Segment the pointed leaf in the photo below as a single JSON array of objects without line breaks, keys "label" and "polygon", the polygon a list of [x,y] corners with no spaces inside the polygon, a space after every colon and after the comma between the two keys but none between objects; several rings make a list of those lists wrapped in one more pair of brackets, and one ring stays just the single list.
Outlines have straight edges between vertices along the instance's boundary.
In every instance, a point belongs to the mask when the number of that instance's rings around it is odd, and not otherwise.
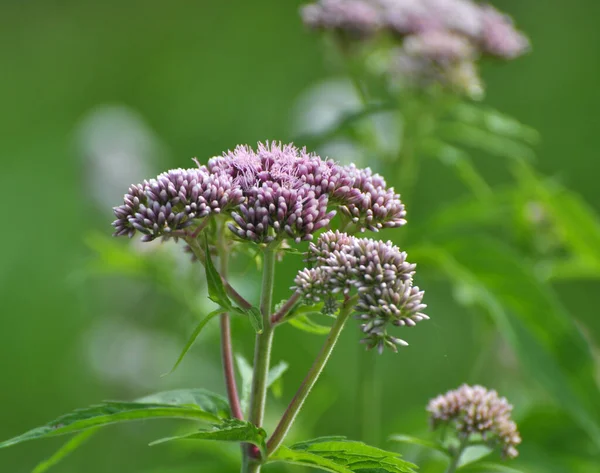
[{"label": "pointed leaf", "polygon": [[267,461],[269,463],[282,462],[321,470],[333,473],[351,473],[353,471],[331,460],[315,454],[302,451],[293,450],[282,445]]},{"label": "pointed leaf", "polygon": [[486,130],[483,130],[465,123],[453,122],[440,125],[439,130],[439,136],[445,141],[451,141],[470,148],[477,149],[489,154],[499,157],[520,160],[526,160],[530,161],[535,159],[535,155],[531,148],[511,138],[501,136]]},{"label": "pointed leaf", "polygon": [[484,445],[474,445],[466,448],[461,455],[460,460],[458,464],[458,468],[464,467],[473,463],[477,462],[483,458],[490,455],[494,450]]},{"label": "pointed leaf", "polygon": [[231,309],[233,306],[227,294],[222,280],[212,261],[207,237],[204,241],[205,261],[205,271],[207,282],[209,298],[211,300],[225,309]]},{"label": "pointed leaf", "polygon": [[48,459],[38,464],[31,473],[44,473],[53,466],[57,464],[91,437],[100,428],[95,428],[83,431],[74,436],[68,441]]},{"label": "pointed leaf", "polygon": [[[246,412],[250,396],[253,373],[253,369],[251,364],[241,354],[237,354],[235,357],[237,368],[241,378],[241,384],[240,403],[243,412]],[[270,369],[267,380],[267,388],[271,388],[275,392],[275,385],[288,368],[289,366],[286,362],[282,361]]]},{"label": "pointed leaf", "polygon": [[251,324],[254,329],[258,334],[262,333],[264,328],[262,315],[259,309],[255,307],[252,307],[245,312],[248,317]]},{"label": "pointed leaf", "polygon": [[359,442],[346,440],[338,438],[321,438],[295,444],[289,447],[282,447],[273,454],[269,461],[282,461],[292,463],[311,465],[329,471],[345,473],[350,472],[373,472],[410,473],[414,472],[415,465],[400,459],[399,454],[387,451]]},{"label": "pointed leaf", "polygon": [[536,144],[539,140],[539,133],[533,128],[523,124],[511,117],[491,108],[482,106],[478,104],[461,103],[453,106],[452,113],[459,121],[473,125],[482,127],[497,135],[521,140],[529,144]]},{"label": "pointed leaf", "polygon": [[195,406],[179,406],[168,404],[159,404],[135,402],[107,402],[88,408],[76,410],[69,414],[62,416],[43,426],[31,430],[21,435],[0,443],[0,448],[6,447],[29,440],[56,436],[120,422],[125,422],[143,419],[164,418],[177,418],[193,420],[212,421],[218,420],[217,417]]},{"label": "pointed leaf", "polygon": [[178,358],[174,365],[170,371],[160,376],[162,377],[167,376],[175,371],[187,353],[191,348],[194,343],[204,327],[210,320],[224,312],[224,309],[218,309],[208,314],[204,319],[202,319],[199,323],[191,335]]},{"label": "pointed leaf", "polygon": [[415,445],[435,450],[449,457],[449,452],[441,444],[434,442],[407,435],[394,435],[390,437],[391,441]]},{"label": "pointed leaf", "polygon": [[192,389],[182,389],[159,392],[137,399],[138,402],[155,403],[184,406],[196,406],[217,418],[223,419],[230,418],[231,414],[228,400],[224,396],[202,388],[194,388]]},{"label": "pointed leaf", "polygon": [[247,412],[247,410],[251,392],[252,381],[253,375],[253,369],[251,364],[240,354],[235,355],[236,365],[241,378],[241,382],[240,403],[242,412]]},{"label": "pointed leaf", "polygon": [[284,373],[288,370],[289,366],[287,362],[281,361],[276,365],[272,367],[269,371],[267,379],[267,387],[271,387],[275,382],[281,378]]},{"label": "pointed leaf", "polygon": [[150,443],[151,446],[175,440],[213,440],[231,442],[250,443],[259,447],[264,454],[266,448],[265,444],[266,432],[262,429],[248,422],[238,419],[228,419],[218,424],[215,424],[211,429],[201,430],[178,436],[163,438]]},{"label": "pointed leaf", "polygon": [[321,335],[325,335],[329,333],[331,329],[331,327],[319,324],[310,319],[308,315],[304,314],[299,314],[299,315],[289,318],[288,322],[292,326],[303,331],[314,334]]}]

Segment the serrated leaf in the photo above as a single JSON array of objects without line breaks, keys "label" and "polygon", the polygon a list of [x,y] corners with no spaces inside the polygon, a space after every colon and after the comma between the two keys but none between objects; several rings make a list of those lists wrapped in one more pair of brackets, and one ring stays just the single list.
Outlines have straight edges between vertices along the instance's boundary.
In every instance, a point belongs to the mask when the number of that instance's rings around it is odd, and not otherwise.
[{"label": "serrated leaf", "polygon": [[600,407],[597,402],[599,390],[594,380],[595,361],[587,341],[573,321],[547,287],[540,282],[530,268],[522,263],[522,259],[509,248],[491,239],[463,237],[459,240],[447,241],[439,246],[415,247],[412,252],[415,259],[436,265],[446,273],[452,283],[467,287],[480,305],[487,309],[503,335],[515,351],[520,361],[553,398],[560,405],[585,429],[595,443],[600,447]]},{"label": "serrated leaf", "polygon": [[302,451],[296,451],[282,445],[267,461],[269,463],[282,462],[321,470],[333,473],[351,473],[353,471],[333,461],[315,454]]},{"label": "serrated leaf", "polygon": [[[195,405],[207,412],[219,418],[229,418],[231,414],[228,402],[224,397],[203,389],[182,389],[156,393],[146,396],[137,400],[138,402],[151,403],[162,403],[172,405]],[[95,427],[80,432],[63,445],[56,453],[46,460],[38,464],[32,473],[44,473],[50,468],[58,463],[70,453],[81,445],[101,427]]]},{"label": "serrated leaf", "polygon": [[161,377],[163,377],[173,373],[175,371],[195,342],[200,333],[207,323],[215,317],[225,312],[223,309],[218,309],[208,314],[204,319],[202,319],[199,323],[189,338],[187,342],[174,365],[169,372],[163,374]]},{"label": "serrated leaf", "polygon": [[473,463],[477,462],[483,458],[490,455],[494,450],[484,445],[473,445],[466,448],[461,455],[458,465],[458,468],[464,467]]},{"label": "serrated leaf", "polygon": [[317,467],[329,471],[345,473],[352,472],[360,472],[365,473],[369,472],[410,473],[414,472],[415,465],[400,459],[399,454],[387,451],[359,442],[336,438],[320,438],[295,444],[289,447],[282,447],[273,454],[269,461],[281,461]]},{"label": "serrated leaf", "polygon": [[471,464],[460,469],[459,471],[466,473],[524,473],[523,471],[512,468],[501,464],[491,463],[477,463]]},{"label": "serrated leaf", "polygon": [[300,314],[291,318],[287,321],[292,326],[306,332],[319,335],[325,335],[329,333],[332,328],[315,322],[306,314]]},{"label": "serrated leaf", "polygon": [[192,389],[182,389],[166,391],[151,394],[138,399],[135,401],[150,403],[159,403],[172,405],[189,406],[196,406],[203,410],[220,419],[231,418],[231,413],[228,400],[224,396],[202,388],[194,388]]},{"label": "serrated leaf", "polygon": [[169,437],[157,440],[150,443],[151,446],[175,440],[211,440],[231,442],[250,443],[257,446],[264,453],[266,449],[265,441],[266,437],[266,432],[262,429],[246,421],[238,419],[228,419],[220,423],[213,425],[212,429],[202,430],[178,436]]},{"label": "serrated leaf", "polygon": [[441,444],[412,436],[398,434],[400,435],[391,435],[390,440],[392,441],[414,445],[431,449],[435,450],[449,457],[449,452]]},{"label": "serrated leaf", "polygon": [[228,310],[232,308],[233,305],[227,294],[222,280],[220,275],[213,264],[207,237],[204,240],[205,264],[205,271],[207,282],[209,298],[211,300],[223,308]]},{"label": "serrated leaf", "polygon": [[57,436],[115,423],[145,419],[162,418],[175,418],[213,422],[218,421],[218,417],[193,405],[181,405],[138,402],[116,402],[112,401],[82,409],[75,410],[71,413],[61,416],[45,425],[31,430],[21,435],[0,443],[0,449],[33,439]]},{"label": "serrated leaf", "polygon": [[32,471],[32,473],[44,473],[57,464],[73,451],[79,447],[93,435],[100,428],[94,428],[83,431],[74,436],[69,440],[49,458],[38,464]]}]

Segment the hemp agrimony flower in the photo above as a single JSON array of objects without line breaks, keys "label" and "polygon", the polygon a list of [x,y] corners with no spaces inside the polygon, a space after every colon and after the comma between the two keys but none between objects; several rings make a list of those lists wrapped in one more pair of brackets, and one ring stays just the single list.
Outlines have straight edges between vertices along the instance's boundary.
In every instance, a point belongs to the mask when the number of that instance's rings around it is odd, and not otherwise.
[{"label": "hemp agrimony flower", "polygon": [[353,166],[342,166],[289,144],[273,143],[259,144],[256,151],[247,146],[239,146],[221,156],[210,159],[207,165],[189,169],[175,169],[131,187],[124,198],[124,204],[113,209],[117,219],[113,223],[116,236],[126,235],[131,237],[138,231],[144,234],[145,242],[160,237],[178,236],[178,232],[198,223],[208,216],[221,214],[230,216],[229,228],[237,238],[257,243],[268,243],[289,237],[297,242],[312,239],[314,233],[328,226],[338,209],[359,229],[377,231],[382,228],[396,227],[405,223],[405,211],[399,195],[386,185],[385,180],[368,169],[359,170]]},{"label": "hemp agrimony flower", "polygon": [[473,435],[479,435],[486,444],[493,448],[500,448],[504,457],[513,458],[518,455],[517,446],[522,442],[515,423],[511,418],[512,407],[504,397],[500,397],[495,390],[489,390],[480,385],[470,386],[465,384],[455,390],[451,390],[431,400],[426,408],[430,415],[431,426],[435,429],[441,426],[450,424],[454,426],[459,437],[465,439]]},{"label": "hemp agrimony flower", "polygon": [[392,79],[404,85],[424,87],[436,83],[476,96],[481,88],[476,62],[482,56],[513,59],[521,55],[529,49],[529,40],[515,28],[511,19],[491,6],[479,4],[471,0],[373,0],[369,1],[353,0],[320,0],[304,7],[301,11],[304,23],[312,29],[342,33],[343,40],[358,41],[369,41],[378,36],[393,37],[395,45],[388,52],[389,63],[386,69]]},{"label": "hemp agrimony flower", "polygon": [[390,242],[385,242],[364,238],[359,238],[342,233],[329,231],[322,234],[315,243],[310,244],[307,260],[313,267],[299,272],[295,280],[295,289],[306,299],[313,303],[324,302],[329,309],[337,298],[347,297],[353,288],[358,293],[358,301],[355,309],[357,313],[356,317],[362,322],[361,329],[367,336],[362,341],[370,348],[377,347],[380,354],[387,345],[395,351],[397,345],[408,345],[405,341],[389,335],[387,331],[391,326],[414,326],[417,322],[430,318],[422,312],[426,306],[422,301],[423,293],[417,286],[413,286],[413,277],[416,265],[406,262],[406,254]]}]

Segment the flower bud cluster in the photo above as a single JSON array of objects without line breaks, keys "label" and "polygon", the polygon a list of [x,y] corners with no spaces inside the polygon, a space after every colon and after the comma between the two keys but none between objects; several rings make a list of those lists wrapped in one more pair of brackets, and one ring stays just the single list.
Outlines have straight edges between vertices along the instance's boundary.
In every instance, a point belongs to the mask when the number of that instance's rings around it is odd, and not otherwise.
[{"label": "flower bud cluster", "polygon": [[426,86],[434,82],[440,83],[472,93],[481,86],[475,63],[480,56],[489,56],[512,60],[529,50],[529,40],[515,28],[511,18],[489,5],[483,5],[471,0],[319,0],[306,6],[301,11],[304,23],[312,29],[340,31],[352,38],[365,38],[387,33],[398,40],[399,46],[392,50],[389,71],[393,76],[410,85]]},{"label": "flower bud cluster", "polygon": [[465,437],[475,434],[480,435],[484,442],[495,448],[500,448],[504,457],[513,458],[518,455],[517,446],[522,442],[515,423],[511,418],[512,407],[504,397],[500,397],[495,390],[489,390],[480,385],[471,386],[464,384],[456,390],[452,390],[431,400],[426,409],[431,415],[430,420],[433,428],[452,423],[460,436]]},{"label": "flower bud cluster", "polygon": [[199,223],[200,219],[216,214],[226,214],[232,218],[228,226],[237,238],[258,243],[268,243],[277,239],[290,238],[298,242],[311,239],[315,232],[329,225],[338,208],[361,230],[368,229],[376,231],[382,228],[399,226],[405,223],[405,211],[399,195],[386,185],[385,180],[368,169],[360,170],[352,166],[341,166],[331,160],[325,160],[302,149],[279,143],[259,143],[256,151],[247,146],[239,146],[221,156],[210,159],[207,165],[191,169],[175,169],[139,184],[131,186],[124,198],[124,204],[113,209],[117,219],[113,224],[116,236],[133,236],[137,230],[144,234],[144,240],[151,240],[160,236],[167,237],[178,231]]},{"label": "flower bud cluster", "polygon": [[424,292],[412,284],[416,265],[407,262],[405,253],[391,243],[350,236],[344,233],[328,231],[319,236],[316,242],[310,244],[307,261],[312,266],[299,272],[295,280],[295,289],[301,293],[305,299],[313,303],[325,302],[330,308],[332,299],[343,296],[347,297],[353,289],[358,293],[358,301],[355,309],[357,313],[356,317],[361,321],[361,330],[367,335],[363,340],[369,349],[376,347],[381,353],[386,346],[396,350],[397,345],[408,345],[405,341],[396,338],[386,333],[390,326],[414,326],[417,322],[430,318],[422,312],[426,306],[422,301]]}]

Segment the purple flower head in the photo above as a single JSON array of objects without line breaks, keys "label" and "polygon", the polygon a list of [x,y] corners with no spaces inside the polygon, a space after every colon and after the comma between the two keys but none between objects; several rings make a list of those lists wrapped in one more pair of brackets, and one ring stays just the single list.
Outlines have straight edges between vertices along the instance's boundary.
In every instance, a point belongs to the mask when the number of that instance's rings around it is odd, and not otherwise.
[{"label": "purple flower head", "polygon": [[161,236],[167,237],[174,231],[183,229],[212,213],[219,213],[238,205],[242,198],[242,192],[232,187],[232,181],[225,176],[210,175],[205,168],[175,169],[161,174],[155,179],[146,180],[141,184],[131,186],[128,193],[124,197],[124,204],[113,209],[117,219],[112,223],[115,228],[115,236],[127,235],[131,237],[138,231],[144,234],[143,241],[149,241]]},{"label": "purple flower head", "polygon": [[114,209],[117,220],[112,224],[116,227],[115,236],[132,235],[137,231],[144,233],[144,240],[151,240],[159,236],[165,236],[199,223],[199,219],[218,214],[232,218],[228,225],[237,238],[258,243],[266,243],[291,237],[296,242],[312,239],[314,233],[328,226],[339,207],[361,230],[368,229],[376,231],[381,228],[398,226],[404,223],[405,211],[399,197],[380,176],[372,174],[370,170],[359,170],[352,166],[344,167],[289,144],[285,145],[277,142],[259,143],[256,151],[248,146],[239,146],[219,157],[212,157],[207,165],[192,169],[176,169],[130,188],[124,199],[124,204]]},{"label": "purple flower head", "polygon": [[295,288],[311,303],[320,302],[328,298],[346,296],[354,289],[360,295],[356,306],[357,318],[362,321],[361,329],[367,336],[363,341],[370,348],[377,347],[380,352],[387,346],[395,350],[397,345],[405,345],[407,343],[388,334],[387,330],[393,326],[413,326],[419,321],[430,318],[422,312],[426,307],[422,302],[423,292],[413,285],[412,277],[416,266],[406,261],[406,253],[402,252],[390,242],[383,242],[370,239],[353,237],[339,232],[328,231],[319,236],[316,242],[310,244],[307,261],[313,264],[313,268],[300,271],[295,280]]},{"label": "purple flower head", "polygon": [[406,223],[406,213],[404,205],[400,199],[400,195],[395,193],[394,188],[388,188],[384,179],[379,174],[373,174],[369,168],[359,169],[352,165],[344,167],[347,175],[353,178],[352,190],[356,193],[349,193],[349,199],[341,203],[340,210],[347,216],[362,230],[367,229],[374,231],[384,228],[392,228],[401,226]]},{"label": "purple flower head", "polygon": [[452,424],[460,437],[465,438],[473,434],[480,435],[484,442],[492,448],[500,448],[504,457],[513,458],[518,455],[517,446],[522,442],[516,425],[511,418],[512,407],[504,397],[499,397],[497,392],[478,385],[472,386],[464,384],[457,389],[450,391],[431,400],[427,407],[430,417],[431,424],[434,429],[444,425]]},{"label": "purple flower head", "polygon": [[373,2],[366,0],[320,0],[313,4],[305,6],[301,9],[301,15],[305,24],[312,29],[327,30],[334,30],[348,33],[353,37],[363,37],[371,35],[379,29],[381,25],[380,11]]},{"label": "purple flower head", "polygon": [[480,39],[484,52],[494,56],[506,59],[513,59],[523,54],[529,50],[530,44],[527,37],[515,29],[512,19],[508,16],[501,13],[490,5],[481,6],[482,33]]},{"label": "purple flower head", "polygon": [[[482,87],[476,65],[481,56],[490,56],[513,60],[529,50],[529,40],[516,29],[511,19],[494,8],[471,0],[370,0],[369,5],[370,14],[358,14],[357,2],[345,0],[320,0],[303,8],[304,22],[316,28],[348,32],[349,36],[360,40],[377,33],[390,34],[396,43],[391,49],[387,68],[391,78],[402,86],[419,87],[428,87],[433,84],[439,84],[461,94],[466,94],[475,98],[481,95]],[[365,18],[362,30],[370,34],[355,34],[359,28],[349,18]]]}]

